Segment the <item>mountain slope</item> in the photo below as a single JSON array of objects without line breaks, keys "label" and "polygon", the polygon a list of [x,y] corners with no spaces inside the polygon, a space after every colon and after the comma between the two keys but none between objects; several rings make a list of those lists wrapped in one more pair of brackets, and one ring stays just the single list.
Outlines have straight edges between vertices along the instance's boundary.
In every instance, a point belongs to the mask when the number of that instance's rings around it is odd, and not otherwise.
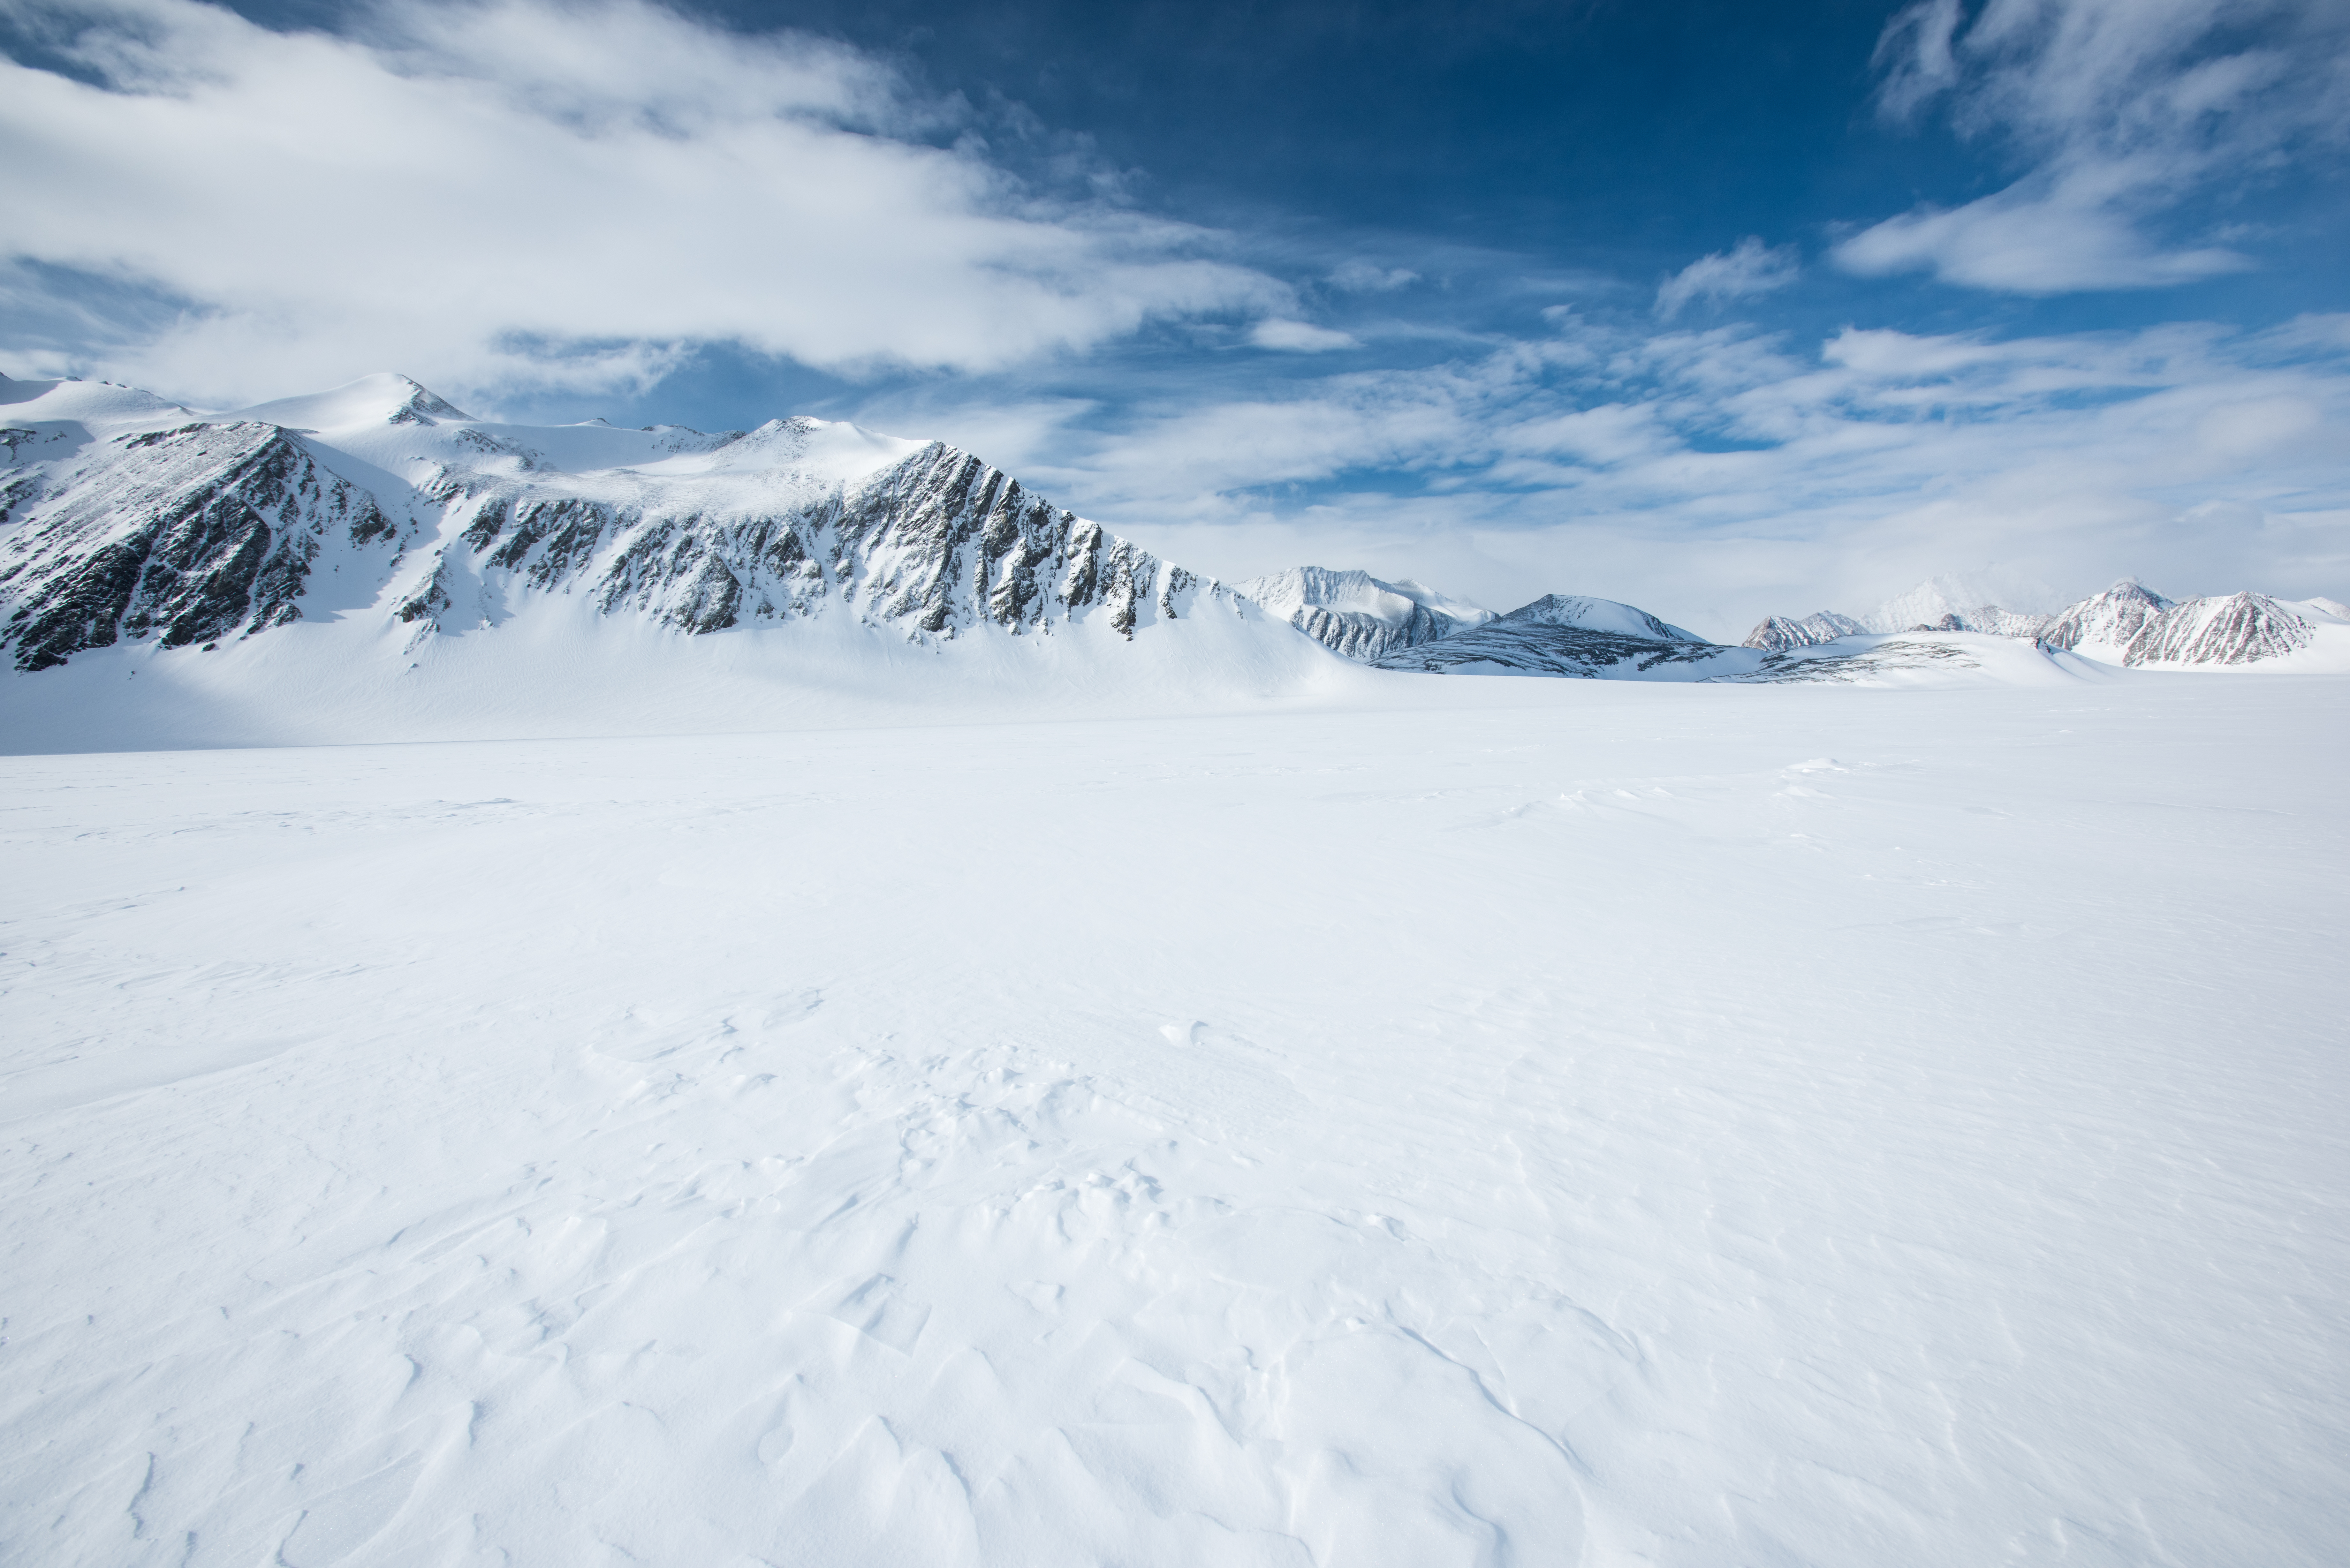
[{"label": "mountain slope", "polygon": [[1387,582],[1361,571],[1303,566],[1234,584],[1234,589],[1344,657],[1367,662],[1494,620],[1493,612],[1446,597],[1412,581]]},{"label": "mountain slope", "polygon": [[[579,426],[536,429],[478,421],[403,377],[377,376],[338,389],[208,419],[140,395],[71,383],[7,383],[10,465],[0,477],[8,531],[0,545],[0,642],[24,671],[48,670],[90,649],[151,640],[164,649],[265,633],[321,608],[395,621],[414,639],[496,628],[541,596],[580,596],[608,616],[632,614],[688,634],[837,615],[918,642],[950,641],[986,627],[1021,637],[1095,620],[1124,640],[1144,628],[1204,614],[1264,621],[1250,602],[1054,505],[968,452],[809,419],[777,421],[748,433]],[[318,598],[322,571],[336,578],[330,606]]]}]

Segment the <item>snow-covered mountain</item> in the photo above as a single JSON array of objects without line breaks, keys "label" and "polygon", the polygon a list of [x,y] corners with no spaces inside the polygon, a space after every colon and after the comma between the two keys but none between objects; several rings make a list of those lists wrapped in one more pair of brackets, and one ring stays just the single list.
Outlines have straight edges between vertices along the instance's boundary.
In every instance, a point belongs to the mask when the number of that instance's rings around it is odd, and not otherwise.
[{"label": "snow-covered mountain", "polygon": [[1870,628],[1856,618],[1823,610],[1807,617],[1793,618],[1773,615],[1761,623],[1745,639],[1742,646],[1774,653],[1825,643],[1845,637],[1866,632]]},{"label": "snow-covered mountain", "polygon": [[1719,670],[1747,665],[1752,657],[1720,647],[1631,606],[1606,599],[1551,595],[1440,640],[1395,651],[1373,661],[1374,668],[1414,672],[1540,675],[1584,678],[1701,680]]},{"label": "snow-covered mountain", "polygon": [[307,617],[370,615],[405,628],[406,642],[496,627],[546,595],[582,598],[606,616],[634,615],[688,634],[818,618],[845,618],[921,644],[938,644],[986,628],[1018,637],[1089,627],[1130,641],[1140,629],[1207,617],[1252,622],[1272,639],[1292,636],[1241,597],[1059,509],[969,452],[812,419],[778,420],[752,431],[706,434],[679,427],[518,427],[475,420],[406,378],[381,374],[328,393],[208,416],[103,382],[0,382],[10,463],[0,474],[0,642],[21,670],[51,669],[89,649],[147,640],[170,650],[256,637]]},{"label": "snow-covered mountain", "polygon": [[2336,643],[2350,660],[2350,608],[2328,599],[2293,601],[2247,592],[2175,602],[2126,577],[2105,591],[2048,616],[2012,611],[1990,603],[1956,608],[1946,579],[1931,580],[1860,619],[1825,611],[1801,619],[1773,616],[1756,627],[1743,645],[1777,655],[1866,632],[1964,631],[2033,640],[2110,665],[2243,666],[2297,653],[2323,642]]},{"label": "snow-covered mountain", "polygon": [[2126,579],[2049,618],[2034,634],[2043,641],[2106,661],[2127,665],[2170,664],[2241,665],[2284,656],[2310,648],[2324,634],[2320,628],[2350,624],[2350,607],[2331,600],[2288,601],[2247,592],[2174,602],[2147,589],[2132,579]]},{"label": "snow-covered mountain", "polygon": [[1234,589],[1341,655],[1365,663],[1494,620],[1494,612],[1448,597],[1410,580],[1388,582],[1358,570],[1336,570],[1309,565],[1236,583]]},{"label": "snow-covered mountain", "polygon": [[1970,630],[2006,636],[2028,636],[2043,618],[2038,613],[2003,608],[1983,585],[1956,576],[1939,576],[1890,600],[1859,618],[1864,628],[1872,632],[1895,633],[1919,630]]}]

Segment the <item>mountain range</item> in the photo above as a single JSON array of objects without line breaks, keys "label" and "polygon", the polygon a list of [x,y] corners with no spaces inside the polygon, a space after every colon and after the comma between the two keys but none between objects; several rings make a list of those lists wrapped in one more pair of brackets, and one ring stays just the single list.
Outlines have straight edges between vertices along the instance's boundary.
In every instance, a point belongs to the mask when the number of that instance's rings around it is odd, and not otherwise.
[{"label": "mountain range", "polygon": [[[1264,691],[1391,672],[1731,681],[1908,680],[1998,664],[2024,679],[2059,657],[2126,665],[2242,665],[2298,653],[2350,631],[2344,606],[2248,594],[2173,602],[2127,582],[2050,617],[2011,612],[1933,582],[1866,617],[1770,618],[1733,649],[1617,601],[1555,593],[1499,615],[1412,582],[1309,566],[1229,585],[1170,562],[1046,500],[969,452],[804,416],[714,434],[681,427],[528,426],[476,419],[408,378],[385,373],[323,393],[208,414],[106,381],[0,381],[0,651],[36,687],[64,666],[100,656],[223,703],[244,675],[191,673],[198,655],[260,647],[272,680],[316,704],[456,663],[475,691],[517,680],[499,661],[531,649],[543,685],[611,656],[611,626],[696,644],[723,632],[804,628],[764,651],[762,679],[807,681],[816,652],[858,668],[928,654],[985,664],[1006,688],[1043,676],[1093,688],[1135,676]],[[1982,633],[2019,646],[2015,660],[1950,635]]]},{"label": "mountain range", "polygon": [[2021,639],[2126,666],[2241,666],[2282,658],[2311,648],[2327,634],[2323,628],[2350,621],[2350,607],[2332,599],[2286,600],[2251,591],[2173,601],[2126,577],[2104,591],[2050,614],[2018,612],[1987,602],[1965,603],[1946,578],[1930,581],[1861,618],[1825,610],[1802,618],[1770,616],[1750,633],[1743,646],[1776,654],[1871,633],[1968,631]]}]

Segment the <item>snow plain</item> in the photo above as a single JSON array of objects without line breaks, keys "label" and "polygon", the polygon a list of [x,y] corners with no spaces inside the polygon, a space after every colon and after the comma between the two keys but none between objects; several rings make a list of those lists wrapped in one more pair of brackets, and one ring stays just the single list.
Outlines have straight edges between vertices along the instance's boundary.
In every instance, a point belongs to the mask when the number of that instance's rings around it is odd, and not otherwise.
[{"label": "snow plain", "polygon": [[2350,679],[2116,674],[2098,682],[1921,691],[1390,678],[1378,701],[1138,719],[1003,719],[742,734],[20,756],[3,760],[0,1559],[26,1563],[1634,1564],[2334,1563],[2350,1557],[2350,1161],[2344,1158]]}]

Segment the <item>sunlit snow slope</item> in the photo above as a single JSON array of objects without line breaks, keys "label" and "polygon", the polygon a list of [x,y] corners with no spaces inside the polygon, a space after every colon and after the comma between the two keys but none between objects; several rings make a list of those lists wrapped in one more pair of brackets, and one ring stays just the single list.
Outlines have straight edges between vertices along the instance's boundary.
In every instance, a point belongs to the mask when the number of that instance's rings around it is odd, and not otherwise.
[{"label": "sunlit snow slope", "polygon": [[2116,670],[2100,683],[1937,691],[1390,678],[1386,709],[1107,722],[963,723],[719,738],[237,751],[0,760],[0,1562],[49,1564],[1280,1564],[2335,1565],[2350,1555],[2344,931],[2350,924],[2342,680],[2217,680]]}]

